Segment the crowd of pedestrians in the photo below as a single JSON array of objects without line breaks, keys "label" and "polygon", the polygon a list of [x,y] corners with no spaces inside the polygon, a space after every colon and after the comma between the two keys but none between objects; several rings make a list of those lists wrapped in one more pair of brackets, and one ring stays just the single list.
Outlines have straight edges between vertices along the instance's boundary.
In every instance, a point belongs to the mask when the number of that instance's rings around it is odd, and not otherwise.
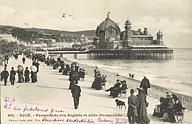
[{"label": "crowd of pedestrians", "polygon": [[[79,102],[81,94],[81,87],[78,85],[80,80],[84,80],[85,78],[85,69],[81,68],[79,64],[76,62],[68,63],[68,64],[64,62],[64,60],[60,57],[56,58],[52,57],[49,57],[45,58],[45,56],[35,54],[30,57],[32,60],[32,64],[29,70],[29,66],[24,69],[23,65],[27,62],[25,57],[22,58],[22,64],[17,66],[17,70],[13,67],[12,66],[10,71],[7,70],[8,60],[9,62],[9,57],[5,56],[6,64],[4,65],[4,69],[1,73],[1,80],[4,81],[4,85],[6,86],[9,78],[10,80],[11,86],[15,84],[16,75],[18,75],[18,83],[29,82],[31,81],[33,83],[37,82],[37,74],[40,70],[39,69],[39,61],[43,62],[48,66],[52,67],[53,70],[58,69],[59,73],[60,73],[65,76],[69,76],[69,87],[68,87],[72,95],[72,96],[74,103],[74,108],[77,109],[79,108]],[[150,120],[147,115],[147,108],[149,105],[148,100],[147,102],[148,89],[151,88],[149,80],[145,75],[138,87],[138,88],[135,89],[130,89],[130,95],[128,98],[128,108],[127,115],[129,123],[132,124],[138,123],[141,124],[149,124]],[[167,118],[174,120],[174,121],[171,122],[175,122],[174,118],[174,113],[173,113],[176,109],[180,107],[182,109],[184,108],[181,103],[181,102],[177,97],[176,95],[170,95],[173,97],[169,97],[169,94],[167,94],[167,98],[163,99],[162,97],[160,100],[161,102],[166,101],[167,106],[168,106],[166,110],[158,112],[158,106],[160,109],[165,108],[165,102],[156,107],[153,115],[156,116],[160,113],[162,117],[164,113],[168,114]],[[115,84],[104,91],[109,92],[109,96],[115,98],[119,96],[119,94],[126,93],[126,92],[128,88],[128,82],[125,80],[121,80],[117,79]],[[101,73],[98,68],[99,67],[95,67],[93,75],[94,75],[94,80],[91,86],[91,88],[93,88],[97,90],[102,90],[102,87],[106,85],[107,79],[107,75],[101,74]],[[18,59],[18,55],[14,55],[15,59]],[[138,93],[136,96],[135,93],[136,90],[137,89]],[[130,75],[130,77],[134,78],[134,75]],[[169,105],[173,105],[170,109]],[[170,103],[173,101],[173,104]]]},{"label": "crowd of pedestrians", "polygon": [[[5,86],[6,86],[8,82],[8,78],[12,86],[13,85],[15,84],[16,76],[17,74],[18,83],[22,83],[24,82],[26,83],[31,81],[33,83],[37,82],[37,74],[39,67],[39,62],[38,64],[37,59],[32,60],[33,62],[29,70],[29,67],[25,67],[24,69],[26,58],[24,57],[22,57],[22,63],[16,67],[11,67],[10,72],[7,68],[9,67],[6,67],[10,64],[8,62],[9,58],[8,60],[9,57],[8,56],[4,57],[8,59],[5,59],[4,66],[4,70],[1,72],[0,77],[1,77],[1,81],[3,81]],[[19,54],[15,55],[14,53],[13,56],[17,61]]]},{"label": "crowd of pedestrians", "polygon": [[63,58],[58,57],[57,59],[53,58],[48,58],[50,57],[46,58],[45,63],[46,64],[49,66],[50,66],[54,69],[58,69],[60,73],[64,75],[69,77],[69,89],[71,92],[73,98],[74,104],[74,108],[77,109],[78,109],[79,106],[79,102],[81,94],[81,88],[78,84],[80,79],[81,80],[84,80],[85,76],[85,71],[82,67],[81,69],[79,65],[77,62],[73,62],[70,64],[65,63],[62,59]]}]

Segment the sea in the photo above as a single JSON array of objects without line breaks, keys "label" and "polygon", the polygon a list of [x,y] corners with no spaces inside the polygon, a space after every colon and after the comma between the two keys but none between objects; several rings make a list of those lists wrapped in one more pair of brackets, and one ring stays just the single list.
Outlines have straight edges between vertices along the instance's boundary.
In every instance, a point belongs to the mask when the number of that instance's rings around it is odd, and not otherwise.
[{"label": "sea", "polygon": [[129,77],[129,73],[136,75],[133,77],[138,80],[143,80],[141,79],[145,76],[149,79],[151,84],[156,85],[170,89],[170,91],[172,91],[190,96],[192,96],[192,48],[175,48],[174,51],[174,58],[170,60],[136,60],[108,59],[104,59],[100,60],[92,59],[91,60],[87,58],[87,55],[78,55],[78,58],[76,59],[73,58],[73,55],[65,55],[65,56],[73,61],[77,61],[77,62],[86,64],[90,66],[97,66],[108,71],[117,73],[121,75]]}]

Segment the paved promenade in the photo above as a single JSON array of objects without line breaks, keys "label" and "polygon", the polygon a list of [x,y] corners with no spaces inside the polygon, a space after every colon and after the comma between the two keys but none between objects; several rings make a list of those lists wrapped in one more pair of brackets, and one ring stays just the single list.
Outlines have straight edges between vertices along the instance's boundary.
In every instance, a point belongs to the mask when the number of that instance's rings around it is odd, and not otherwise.
[{"label": "paved promenade", "polygon": [[[102,122],[108,124],[117,123],[120,121],[126,124],[127,122],[127,116],[126,118],[127,109],[117,109],[115,103],[115,99],[110,97],[108,92],[101,90],[97,91],[90,88],[93,81],[93,74],[86,74],[86,77],[84,81],[79,81],[82,91],[80,99],[80,104],[79,109],[75,110],[73,106],[73,101],[71,93],[68,89],[69,85],[68,76],[65,76],[59,73],[58,70],[53,70],[52,67],[48,66],[43,63],[40,63],[40,71],[38,74],[38,83],[17,83],[17,74],[16,77],[16,84],[13,86],[10,85],[10,82],[8,82],[8,86],[4,86],[3,82],[1,82],[1,118],[2,124],[6,124],[19,123],[17,124],[28,123],[40,124],[44,123],[49,124],[55,123],[58,124],[73,123],[77,123],[73,119],[83,119],[85,120],[78,123],[93,123],[98,124]],[[160,103],[157,100],[151,97],[148,97],[149,106],[148,109],[148,115],[151,121],[151,124],[167,124],[167,122],[163,122],[161,119],[152,117],[153,110],[155,105]],[[8,71],[13,66],[16,70],[17,65],[22,63],[21,56],[16,60],[11,57],[8,66]],[[184,119],[183,124],[191,124],[192,120],[191,116],[192,112],[187,110],[186,110]],[[30,67],[32,62],[31,60],[27,59],[25,64],[22,66],[26,67]],[[118,98],[127,103],[127,97],[129,94],[127,96]],[[47,117],[41,116],[50,114],[51,113],[56,116],[49,116]],[[113,84],[107,84],[107,88],[108,87]],[[58,120],[53,122],[53,119]]]}]

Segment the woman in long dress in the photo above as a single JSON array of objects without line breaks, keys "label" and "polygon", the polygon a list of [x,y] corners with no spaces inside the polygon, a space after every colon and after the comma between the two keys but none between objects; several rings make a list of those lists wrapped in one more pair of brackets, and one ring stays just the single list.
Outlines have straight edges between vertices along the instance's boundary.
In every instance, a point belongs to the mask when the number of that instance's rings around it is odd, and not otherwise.
[{"label": "woman in long dress", "polygon": [[18,65],[18,72],[17,70],[18,76],[18,83],[23,83],[24,82],[23,71],[24,70],[23,67],[24,66]]},{"label": "woman in long dress", "polygon": [[148,102],[146,100],[146,95],[144,90],[140,88],[137,88],[139,93],[138,94],[137,96],[139,101],[139,104],[137,108],[138,112],[138,118],[136,119],[137,121],[137,123],[142,124],[149,124],[150,122],[150,121],[147,115],[147,110]]}]

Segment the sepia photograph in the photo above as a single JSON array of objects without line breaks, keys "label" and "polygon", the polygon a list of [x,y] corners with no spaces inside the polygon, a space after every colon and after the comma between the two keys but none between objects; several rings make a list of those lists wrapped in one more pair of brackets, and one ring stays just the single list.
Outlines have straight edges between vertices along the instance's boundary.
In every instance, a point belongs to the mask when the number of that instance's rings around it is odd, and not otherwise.
[{"label": "sepia photograph", "polygon": [[183,124],[192,124],[192,13],[192,0],[0,0],[0,100],[1,104],[0,109],[0,124],[170,124],[174,123]]}]

